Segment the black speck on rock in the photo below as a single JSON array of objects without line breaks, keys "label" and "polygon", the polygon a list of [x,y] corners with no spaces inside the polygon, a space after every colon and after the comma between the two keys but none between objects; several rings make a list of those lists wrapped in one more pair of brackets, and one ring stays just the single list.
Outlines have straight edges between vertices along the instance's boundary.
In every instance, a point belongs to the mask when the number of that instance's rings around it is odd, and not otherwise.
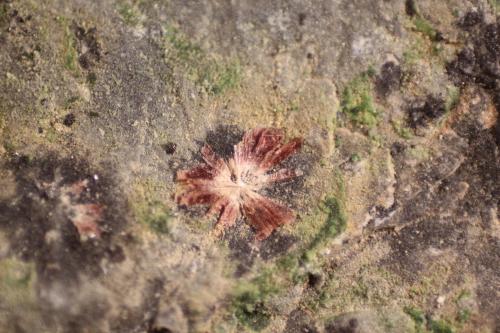
[{"label": "black speck on rock", "polygon": [[347,320],[344,319],[343,316],[349,316],[347,315],[342,315],[342,316],[333,322],[326,326],[325,331],[325,332],[330,333],[360,333],[362,332],[358,329],[359,325],[359,322],[357,318],[350,318]]},{"label": "black speck on rock", "polygon": [[396,142],[391,146],[390,153],[393,159],[399,156],[406,148],[406,147],[403,143],[399,142]]},{"label": "black speck on rock", "polygon": [[177,148],[177,144],[172,142],[169,142],[161,146],[167,155],[171,155],[175,153]]},{"label": "black speck on rock", "polygon": [[319,288],[323,284],[324,280],[321,274],[309,272],[307,275],[307,286],[311,288]]},{"label": "black speck on rock", "polygon": [[206,143],[211,146],[218,155],[226,159],[230,158],[234,153],[234,145],[238,144],[241,140],[244,134],[243,130],[237,126],[233,125],[219,125],[216,129],[211,131],[207,133],[206,139]]},{"label": "black speck on rock", "polygon": [[72,113],[70,113],[66,115],[63,120],[63,124],[68,127],[71,127],[74,123],[76,119],[75,115]]},{"label": "black speck on rock", "polygon": [[381,69],[381,72],[376,81],[376,88],[379,95],[383,97],[387,97],[391,91],[400,87],[403,75],[402,71],[400,66],[395,63],[391,61],[387,61],[389,62],[384,63]]},{"label": "black speck on rock", "polygon": [[82,68],[87,70],[91,68],[91,66],[100,61],[102,52],[100,44],[97,39],[96,35],[97,31],[95,27],[87,30],[80,26],[75,23],[74,22],[72,28],[77,39],[77,48],[79,55],[79,62]]},{"label": "black speck on rock", "polygon": [[154,328],[150,330],[149,329],[148,333],[172,333],[174,332],[167,328]]},{"label": "black speck on rock", "polygon": [[415,101],[408,111],[408,119],[409,125],[413,128],[421,127],[427,125],[431,121],[444,115],[446,111],[445,101],[442,98],[429,95],[424,102],[420,101]]},{"label": "black speck on rock", "polygon": [[307,15],[304,13],[299,13],[298,17],[299,25],[302,26],[304,25]]},{"label": "black speck on rock", "polygon": [[318,333],[318,330],[310,313],[304,310],[300,309],[296,309],[290,313],[289,318],[288,318],[284,332],[291,333]]},{"label": "black speck on rock", "polygon": [[416,5],[415,0],[406,0],[405,3],[405,11],[408,16],[412,17],[416,15],[418,13]]},{"label": "black speck on rock", "polygon": [[441,42],[445,40],[445,38],[442,32],[438,31],[436,31],[436,33],[433,39],[434,42]]},{"label": "black speck on rock", "polygon": [[482,12],[478,11],[468,11],[464,16],[459,23],[459,25],[462,29],[466,30],[484,21],[484,16]]}]

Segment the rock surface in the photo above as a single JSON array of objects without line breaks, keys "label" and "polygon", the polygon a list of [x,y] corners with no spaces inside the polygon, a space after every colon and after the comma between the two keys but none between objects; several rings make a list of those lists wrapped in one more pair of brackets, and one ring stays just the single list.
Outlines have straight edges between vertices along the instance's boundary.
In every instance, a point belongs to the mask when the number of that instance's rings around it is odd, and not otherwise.
[{"label": "rock surface", "polygon": [[[497,332],[500,328],[500,227],[498,205],[500,194],[500,29],[498,0],[400,1],[345,0],[291,1],[138,0],[58,1],[0,0],[0,332],[421,332]],[[215,220],[204,217],[206,207],[177,206],[175,172],[200,164],[203,143],[209,143],[219,156],[229,157],[245,131],[259,126],[284,128],[287,138],[304,137],[303,150],[282,164],[301,171],[302,177],[269,187],[262,193],[294,210],[296,221],[280,228],[264,241],[256,241],[254,232],[243,219],[220,236],[213,234]]]}]

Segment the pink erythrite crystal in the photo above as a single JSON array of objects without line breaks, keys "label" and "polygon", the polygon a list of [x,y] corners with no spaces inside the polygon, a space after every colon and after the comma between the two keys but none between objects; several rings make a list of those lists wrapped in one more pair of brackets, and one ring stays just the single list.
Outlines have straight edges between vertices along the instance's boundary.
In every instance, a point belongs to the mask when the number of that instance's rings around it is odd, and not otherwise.
[{"label": "pink erythrite crystal", "polygon": [[78,204],[73,206],[74,215],[71,219],[72,222],[77,229],[78,233],[82,236],[93,238],[100,238],[101,231],[97,223],[101,219],[103,207],[97,204]]},{"label": "pink erythrite crystal", "polygon": [[99,238],[101,234],[101,230],[98,224],[102,217],[104,209],[102,205],[94,203],[78,203],[83,193],[88,187],[88,180],[82,180],[74,183],[69,186],[63,188],[61,197],[61,201],[72,223],[76,228],[80,236],[87,238]]},{"label": "pink erythrite crystal", "polygon": [[227,161],[218,156],[209,145],[205,145],[201,151],[205,164],[201,164],[188,170],[180,170],[177,174],[177,182],[181,183],[182,192],[176,197],[178,204],[187,206],[199,204],[211,205],[206,215],[219,214],[218,222],[216,228],[217,233],[222,232],[225,228],[234,224],[241,215],[245,216],[251,225],[257,232],[257,239],[261,240],[266,238],[279,226],[293,221],[295,217],[290,209],[258,193],[262,189],[271,183],[290,179],[302,175],[299,171],[284,168],[270,174],[270,170],[298,150],[303,142],[302,138],[295,138],[283,145],[284,134],[282,130],[274,128],[256,128],[245,133],[241,142],[234,146],[234,156]]}]

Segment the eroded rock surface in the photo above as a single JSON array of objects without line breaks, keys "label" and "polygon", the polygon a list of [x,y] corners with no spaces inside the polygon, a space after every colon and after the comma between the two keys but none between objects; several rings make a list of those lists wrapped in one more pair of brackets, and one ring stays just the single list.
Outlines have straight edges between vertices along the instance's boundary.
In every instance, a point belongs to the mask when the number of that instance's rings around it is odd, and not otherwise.
[{"label": "eroded rock surface", "polygon": [[[0,332],[25,332],[496,332],[500,327],[500,229],[498,205],[500,194],[500,76],[498,0],[314,1],[209,1],[157,0],[54,1],[0,0]],[[174,199],[179,192],[176,174],[202,162],[201,146],[207,142],[218,156],[229,158],[245,132],[256,127],[283,128],[286,138],[301,137],[304,141],[301,151],[275,167],[300,170],[300,176],[263,190],[261,194],[275,198],[295,214],[295,222],[279,227],[266,240],[256,241],[253,228],[240,219],[220,236],[211,232],[218,218],[206,218],[206,206],[178,206]]]}]

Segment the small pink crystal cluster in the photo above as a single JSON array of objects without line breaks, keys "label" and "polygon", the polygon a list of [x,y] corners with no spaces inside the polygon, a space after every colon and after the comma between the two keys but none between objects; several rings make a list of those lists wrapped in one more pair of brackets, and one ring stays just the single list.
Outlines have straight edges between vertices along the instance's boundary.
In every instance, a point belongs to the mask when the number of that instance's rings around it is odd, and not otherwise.
[{"label": "small pink crystal cluster", "polygon": [[72,223],[76,228],[80,236],[86,238],[99,238],[101,234],[101,230],[98,224],[102,218],[103,212],[103,206],[95,203],[78,203],[83,193],[88,187],[88,180],[82,180],[74,183],[71,186],[63,187],[61,195],[61,202]]},{"label": "small pink crystal cluster", "polygon": [[201,204],[210,206],[207,215],[219,214],[218,221],[216,227],[216,233],[221,234],[226,227],[232,226],[242,215],[256,231],[256,239],[261,240],[267,238],[277,227],[292,222],[296,215],[287,207],[258,193],[263,189],[273,183],[287,180],[302,175],[300,171],[284,168],[271,172],[271,169],[300,149],[303,142],[302,138],[295,138],[284,145],[284,134],[282,130],[274,128],[256,128],[245,133],[241,142],[234,146],[234,156],[228,160],[224,160],[216,154],[210,146],[206,145],[202,148],[201,153],[205,163],[188,170],[180,170],[177,174],[177,181],[181,186],[181,191],[176,198],[178,204],[188,206]]}]

